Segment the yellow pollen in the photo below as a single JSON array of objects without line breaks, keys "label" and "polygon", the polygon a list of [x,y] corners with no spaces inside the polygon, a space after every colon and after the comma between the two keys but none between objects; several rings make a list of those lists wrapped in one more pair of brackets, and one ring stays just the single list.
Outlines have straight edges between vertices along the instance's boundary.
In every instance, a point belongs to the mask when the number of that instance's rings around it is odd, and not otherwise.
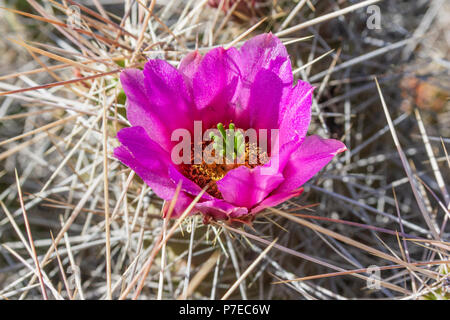
[{"label": "yellow pollen", "polygon": [[[255,144],[246,143],[245,147],[245,151],[243,155],[245,158],[239,164],[237,159],[233,162],[229,161],[227,162],[225,158],[221,159],[223,163],[207,163],[203,160],[202,164],[185,164],[181,165],[182,173],[188,178],[194,182],[202,188],[208,186],[207,192],[211,195],[217,198],[223,198],[219,190],[218,190],[216,182],[221,179],[231,170],[241,166],[245,166],[249,168],[253,168],[259,165],[263,165],[269,161],[269,157],[268,154]],[[207,146],[203,143],[203,149]],[[193,154],[194,149],[193,146],[191,154]],[[213,149],[212,155],[215,156]],[[195,159],[193,155],[191,160]],[[256,159],[256,163],[252,163],[255,161]]]}]

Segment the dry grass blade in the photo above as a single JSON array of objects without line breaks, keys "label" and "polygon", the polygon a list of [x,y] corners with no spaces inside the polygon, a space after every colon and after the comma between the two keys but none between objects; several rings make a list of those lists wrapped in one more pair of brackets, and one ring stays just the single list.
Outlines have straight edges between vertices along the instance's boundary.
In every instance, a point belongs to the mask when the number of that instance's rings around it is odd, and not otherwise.
[{"label": "dry grass blade", "polygon": [[[331,277],[341,276],[348,275],[356,273],[366,273],[371,270],[368,268],[364,268],[362,269],[358,269],[350,270],[343,272],[336,272],[324,274],[310,276],[299,278],[287,280],[277,281],[273,282],[273,284],[278,284],[291,282],[302,281],[321,279]],[[450,260],[444,260],[446,261],[420,262],[412,263],[412,265],[417,266],[427,266],[431,264],[434,265],[445,264],[449,264]],[[380,270],[388,270],[404,268],[404,265],[392,265],[388,266],[379,266]]]},{"label": "dry grass blade", "polygon": [[220,257],[220,251],[214,251],[214,253],[208,258],[195,275],[189,283],[189,285],[186,293],[184,293],[177,298],[179,299],[186,299],[191,296],[200,283],[202,282],[216,264]]},{"label": "dry grass blade", "polygon": [[[344,270],[343,268],[337,267],[331,264],[313,257],[309,256],[288,248],[276,244],[273,245],[277,249],[299,258],[307,260],[312,262],[329,268],[334,270],[338,270],[340,272],[346,272],[349,270]],[[264,244],[269,245],[270,241],[263,239],[259,237],[237,229],[221,224],[221,226],[235,233],[240,234]],[[380,285],[395,291],[405,294],[409,294],[410,292],[396,285],[380,280]],[[349,274],[353,276],[367,281],[369,278],[365,276],[354,273]]]},{"label": "dry grass blade", "polygon": [[363,250],[371,254],[384,259],[404,266],[412,269],[416,271],[424,274],[432,278],[437,277],[434,273],[424,270],[420,269],[409,264],[397,258],[378,250],[347,237],[335,232],[314,224],[300,218],[291,215],[280,210],[274,209],[269,209],[279,215],[295,222],[311,229],[319,232],[334,238],[338,240]]},{"label": "dry grass blade", "polygon": [[299,68],[295,69],[293,72],[294,75],[314,64],[316,62],[327,56],[333,52],[334,52],[334,49],[331,50],[318,57],[304,65]]},{"label": "dry grass blade", "polygon": [[19,199],[24,219],[25,223],[25,225],[30,247],[32,252],[32,255],[35,265],[39,279],[40,284],[43,297],[46,300],[48,300],[48,296],[46,290],[44,282],[42,275],[41,267],[37,257],[37,255],[32,236],[30,226],[24,204],[21,190],[19,178],[16,169],[15,173],[16,177],[16,182],[18,190]]},{"label": "dry grass blade", "polygon": [[270,250],[274,246],[278,239],[275,239],[275,240],[271,242],[271,244],[264,249],[261,253],[254,261],[242,274],[236,281],[227,291],[221,299],[222,300],[226,300],[233,292],[239,285],[248,275],[251,272]]},{"label": "dry grass blade", "polygon": [[10,95],[18,93],[20,93],[37,90],[50,88],[60,86],[64,86],[70,84],[76,83],[103,77],[109,75],[115,74],[120,72],[123,69],[116,69],[111,71],[97,74],[80,78],[73,79],[64,81],[42,85],[37,86],[33,87],[14,90],[4,92],[0,92],[0,96]]},{"label": "dry grass blade", "polygon": [[[0,297],[7,299],[43,299],[45,289],[49,299],[215,299],[220,297],[250,299],[443,299],[449,271],[449,198],[446,180],[450,169],[448,115],[448,51],[447,2],[377,0],[341,1],[279,0],[275,1],[179,0],[76,1],[72,0],[26,1],[26,9],[16,0],[1,1],[0,81]],[[176,192],[173,201],[163,200],[151,177],[122,164],[112,150],[121,144],[116,133],[140,120],[129,115],[134,99],[119,75],[125,68],[144,69],[148,79],[147,60],[158,59],[159,68],[152,73],[152,91],[146,92],[149,105],[159,96],[157,106],[172,109],[171,101],[183,96],[176,86],[185,84],[189,102],[198,98],[199,83],[190,83],[180,63],[185,55],[197,51],[201,56],[218,59],[229,55],[209,56],[208,51],[237,48],[230,57],[242,81],[237,81],[238,92],[256,92],[247,78],[263,62],[264,68],[287,80],[286,70],[293,70],[294,85],[301,91],[303,80],[318,88],[313,92],[308,134],[343,141],[348,149],[305,183],[302,194],[279,205],[276,209],[259,212],[250,226],[234,221],[217,221],[183,210],[199,208],[195,194],[187,185],[170,186]],[[271,31],[286,48],[290,63],[286,63],[285,50],[273,41],[241,50],[246,40]],[[380,268],[380,287],[369,291],[372,265]],[[161,122],[167,130],[180,121],[181,114],[169,114]],[[162,71],[177,75],[169,90],[164,90],[169,74],[157,78]],[[263,94],[272,95],[275,86],[266,85]],[[264,44],[255,56],[245,54]],[[372,116],[380,113],[380,99],[386,117]],[[209,81],[212,90],[222,81]],[[155,183],[169,183],[166,176]],[[195,116],[202,119],[206,107]],[[146,128],[152,140],[155,130]],[[174,212],[183,216],[169,220]],[[168,92],[164,99],[155,92]],[[282,174],[287,181],[294,174]]]},{"label": "dry grass blade", "polygon": [[377,79],[375,77],[375,80],[382,105],[385,114],[389,125],[394,142],[402,162],[404,168],[407,175],[414,195],[421,212],[433,236],[436,240],[440,240],[440,237],[434,225],[432,224],[429,213],[426,208],[422,198],[418,191],[417,182],[414,177],[411,171],[411,168],[408,162],[405,154],[401,146],[398,138],[387,107],[383,96]]},{"label": "dry grass blade", "polygon": [[105,220],[106,254],[105,253],[106,261],[107,297],[110,301],[112,299],[111,286],[111,261],[110,224],[109,199],[109,193],[108,170],[108,148],[107,117],[107,108],[106,103],[103,108],[103,132],[103,172],[104,188],[105,210],[104,217],[105,215]]},{"label": "dry grass blade", "polygon": [[332,19],[356,10],[378,2],[382,0],[367,0],[334,12],[327,14],[323,16],[312,19],[296,26],[291,27],[278,32],[274,35],[281,37],[302,29],[306,28],[325,21]]},{"label": "dry grass blade", "polygon": [[51,128],[62,125],[69,121],[76,119],[79,115],[78,113],[77,115],[73,115],[66,118],[62,119],[56,121],[31,131],[14,137],[3,141],[0,141],[0,146],[1,146],[5,144],[10,143],[17,140],[22,139],[28,136],[33,135],[42,131],[45,131]]}]

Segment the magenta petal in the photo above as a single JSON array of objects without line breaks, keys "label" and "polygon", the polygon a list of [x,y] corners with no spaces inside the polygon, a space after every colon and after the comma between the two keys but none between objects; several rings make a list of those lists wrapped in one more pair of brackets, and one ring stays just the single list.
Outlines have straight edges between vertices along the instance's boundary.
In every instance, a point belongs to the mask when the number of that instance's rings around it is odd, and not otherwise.
[{"label": "magenta petal", "polygon": [[277,193],[268,197],[264,200],[258,205],[250,211],[253,215],[269,207],[274,207],[288,200],[293,197],[299,196],[303,191],[303,188],[299,188],[301,189],[294,190],[290,192]]},{"label": "magenta petal", "polygon": [[261,70],[256,76],[253,83],[250,88],[250,96],[247,109],[237,120],[237,125],[245,126],[245,117],[248,117],[248,126],[256,130],[261,129],[269,129],[278,128],[278,121],[282,104],[283,84],[278,76],[272,72],[267,70]]},{"label": "magenta petal", "polygon": [[203,57],[198,51],[194,51],[189,53],[181,60],[178,70],[187,78],[189,84],[192,86],[192,83],[194,75],[197,71],[203,58]]},{"label": "magenta petal", "polygon": [[150,99],[148,95],[148,90],[145,84],[143,71],[136,69],[125,69],[120,75],[120,80],[124,91],[127,97],[127,117],[129,122],[134,126],[142,126],[152,138],[155,141],[164,148],[169,148],[171,145],[170,138],[170,134],[168,134],[167,128],[155,112],[150,103]]},{"label": "magenta petal", "polygon": [[204,127],[208,127],[216,124],[219,122],[224,122],[232,117],[234,113],[234,109],[233,104],[237,97],[238,89],[240,85],[239,52],[233,48],[226,50],[222,48],[217,48],[208,52],[203,58],[193,78],[193,89],[195,100],[198,110],[201,110]]},{"label": "magenta petal", "polygon": [[301,186],[310,179],[327,164],[330,162],[335,155],[346,150],[346,146],[342,142],[332,139],[322,139],[315,135],[306,137],[298,149],[292,153],[290,158],[284,169],[283,173],[285,180],[277,189],[274,193],[279,193],[288,192]]},{"label": "magenta petal", "polygon": [[223,200],[219,199],[215,199],[196,204],[196,208],[203,214],[220,220],[220,219],[224,220],[230,217],[237,217],[246,215],[248,212],[247,208],[243,207],[236,207]]},{"label": "magenta petal", "polygon": [[223,178],[216,183],[224,199],[228,202],[236,206],[250,208],[259,203],[279,185],[284,179],[282,173],[264,174],[263,166],[259,166],[252,169],[242,166],[228,172]]},{"label": "magenta petal", "polygon": [[[290,60],[285,47],[277,37],[270,33],[259,35],[247,41],[240,49],[241,57],[241,64],[243,83],[239,98],[239,107],[237,111],[236,121],[238,125],[252,127],[249,121],[261,123],[258,127],[275,128],[279,123],[282,109],[286,103],[284,101],[292,88],[293,78]],[[259,120],[254,114],[256,110],[264,116]],[[264,99],[268,99],[268,105],[264,104]]]},{"label": "magenta petal", "polygon": [[173,130],[181,128],[192,129],[195,112],[195,107],[192,101],[191,92],[186,83],[182,74],[174,67],[165,61],[161,60],[149,60],[145,65],[144,71],[146,87],[148,87],[147,94],[151,108],[154,113],[166,127],[169,132],[169,137]]},{"label": "magenta petal", "polygon": [[266,69],[273,72],[286,84],[292,85],[293,77],[290,60],[286,48],[277,37],[270,33],[266,33],[254,37],[244,43],[240,50],[242,58],[242,69],[246,83],[251,83],[261,69]]},{"label": "magenta petal", "polygon": [[175,188],[174,184],[168,175],[168,167],[170,163],[169,155],[154,141],[149,138],[145,130],[139,126],[124,128],[117,133],[117,136],[122,145],[114,149],[114,154],[116,158],[136,172],[153,190],[158,196],[166,200],[173,198]]},{"label": "magenta petal", "polygon": [[[182,184],[180,189],[194,196],[196,196],[201,192],[202,188],[200,188],[197,184],[190,180],[179,172],[173,165],[169,165],[169,175],[170,177],[176,186],[181,181]],[[214,198],[207,193],[203,194],[202,199],[206,199],[210,200]]]},{"label": "magenta petal", "polygon": [[280,146],[290,141],[296,141],[301,142],[306,135],[310,123],[311,115],[312,93],[315,88],[308,83],[300,80],[294,88],[290,89],[282,110],[281,109],[282,119],[279,127],[280,131]]},{"label": "magenta petal", "polygon": [[220,180],[217,183],[218,188],[225,200],[237,206],[251,208],[260,202],[284,181],[284,177],[281,173],[284,169],[289,160],[292,151],[296,149],[298,144],[293,141],[282,146],[280,150],[272,156],[269,162],[261,166],[251,169],[244,166],[239,167],[230,171]]}]

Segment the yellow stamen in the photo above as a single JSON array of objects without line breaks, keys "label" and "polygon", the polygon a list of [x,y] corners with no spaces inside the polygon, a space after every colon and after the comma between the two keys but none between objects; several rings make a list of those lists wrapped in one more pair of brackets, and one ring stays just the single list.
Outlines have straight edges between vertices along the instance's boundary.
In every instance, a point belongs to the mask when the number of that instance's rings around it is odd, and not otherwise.
[{"label": "yellow stamen", "polygon": [[[207,163],[203,160],[202,164],[186,164],[182,165],[182,173],[202,188],[208,185],[207,193],[217,198],[223,198],[215,183],[221,179],[231,170],[241,166],[245,166],[251,168],[267,163],[269,160],[268,154],[255,144],[246,143],[245,146],[244,161],[239,161],[236,159],[230,163],[230,160],[223,159],[222,163]],[[250,163],[252,159],[257,159],[257,163]],[[203,149],[208,145],[203,144]],[[212,155],[215,156],[214,151]],[[193,147],[192,152],[193,154]]]}]

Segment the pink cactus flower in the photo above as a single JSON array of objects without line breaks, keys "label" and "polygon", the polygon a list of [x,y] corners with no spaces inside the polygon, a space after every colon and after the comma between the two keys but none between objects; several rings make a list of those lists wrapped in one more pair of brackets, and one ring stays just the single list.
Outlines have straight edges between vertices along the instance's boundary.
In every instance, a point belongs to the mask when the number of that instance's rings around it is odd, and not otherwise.
[{"label": "pink cactus flower", "polygon": [[[268,207],[272,207],[301,194],[301,186],[331,161],[334,156],[346,150],[345,144],[337,140],[321,138],[315,135],[306,136],[311,117],[311,108],[313,87],[308,83],[300,80],[294,85],[290,60],[285,47],[278,38],[271,34],[261,34],[245,42],[241,48],[216,48],[203,55],[195,51],[184,57],[177,69],[164,60],[149,60],[142,71],[137,69],[126,69],[121,73],[120,80],[127,98],[127,117],[132,126],[119,131],[117,135],[121,145],[114,150],[115,157],[136,172],[152,189],[158,196],[165,200],[173,199],[177,185],[181,183],[181,191],[178,195],[172,217],[178,217],[204,188],[208,188],[190,213],[201,213],[206,223],[209,219],[251,221],[257,213]],[[207,129],[215,129],[218,133],[210,135],[211,141],[189,144],[190,149],[181,153],[189,159],[188,163],[175,161],[173,149],[179,144],[172,133],[182,130],[195,136],[197,123],[201,124],[202,136]],[[257,138],[262,141],[264,129],[268,133],[268,147],[264,148],[257,143],[250,143],[242,133],[251,130],[257,131]],[[191,162],[199,153],[204,154],[208,145],[212,155],[225,161],[215,163],[204,159]],[[256,154],[256,162],[249,159]]]}]

